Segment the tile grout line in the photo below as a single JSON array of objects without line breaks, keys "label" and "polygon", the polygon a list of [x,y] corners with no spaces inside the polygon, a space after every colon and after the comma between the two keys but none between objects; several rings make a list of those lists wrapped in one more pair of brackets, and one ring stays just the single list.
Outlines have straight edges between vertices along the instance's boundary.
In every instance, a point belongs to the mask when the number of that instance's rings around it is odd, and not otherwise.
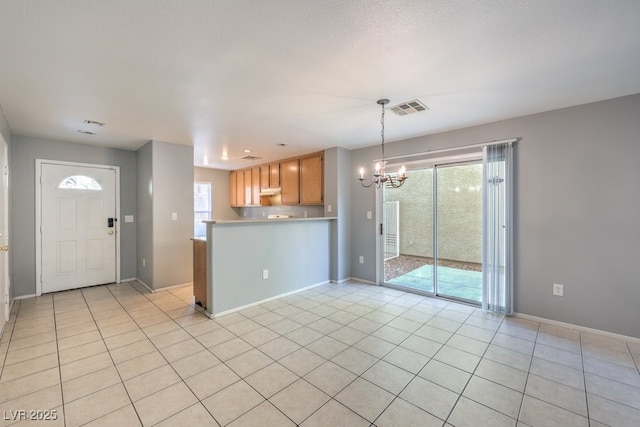
[{"label": "tile grout line", "polygon": [[578,333],[580,349],[580,355],[582,371],[582,375],[584,387],[585,395],[584,394],[587,420],[591,420],[589,408],[588,389],[587,387],[586,374],[584,356],[583,350],[582,339],[583,339],[582,335],[579,331]]},{"label": "tile grout line", "polygon": [[536,338],[533,342],[533,347],[529,364],[527,371],[527,375],[525,381],[522,393],[522,397],[518,414],[516,422],[519,422],[521,417],[524,404],[524,400],[527,395],[526,392],[530,374],[532,363],[533,365],[533,360],[537,344],[538,336],[540,331],[541,323],[537,322],[538,324],[536,330]]}]

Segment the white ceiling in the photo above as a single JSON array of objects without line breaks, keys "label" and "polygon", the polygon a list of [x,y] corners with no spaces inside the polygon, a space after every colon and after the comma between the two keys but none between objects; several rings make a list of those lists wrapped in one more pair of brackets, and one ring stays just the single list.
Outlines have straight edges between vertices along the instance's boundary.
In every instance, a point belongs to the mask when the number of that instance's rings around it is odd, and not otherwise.
[{"label": "white ceiling", "polygon": [[[234,168],[256,164],[241,159],[246,148],[262,162],[336,146],[354,148],[380,143],[378,98],[389,98],[392,104],[418,98],[431,110],[406,117],[386,115],[386,140],[391,141],[640,92],[640,0],[626,0],[170,0],[0,0],[0,104],[14,134],[130,149],[136,149],[151,139],[194,146],[194,164],[201,165],[206,154],[211,167]],[[107,123],[98,129],[83,124],[85,118]],[[96,131],[96,135],[80,134],[78,130]],[[225,151],[231,159],[220,160]]]}]

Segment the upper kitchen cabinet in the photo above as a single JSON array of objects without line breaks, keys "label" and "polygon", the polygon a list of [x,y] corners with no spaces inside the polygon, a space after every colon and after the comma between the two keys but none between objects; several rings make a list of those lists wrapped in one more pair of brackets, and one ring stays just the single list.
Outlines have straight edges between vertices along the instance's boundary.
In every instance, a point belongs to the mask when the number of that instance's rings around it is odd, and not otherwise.
[{"label": "upper kitchen cabinet", "polygon": [[252,178],[251,182],[251,186],[252,206],[261,206],[260,195],[260,188],[261,190],[260,181],[260,167],[254,167],[251,171]]},{"label": "upper kitchen cabinet", "polygon": [[245,205],[244,195],[244,171],[230,171],[230,192],[229,190],[230,197],[230,202],[231,206],[236,207],[241,207]]},{"label": "upper kitchen cabinet", "polygon": [[270,188],[275,188],[280,187],[280,164],[278,163],[273,163],[269,165],[270,175],[269,180],[269,184]]},{"label": "upper kitchen cabinet", "polygon": [[275,188],[280,187],[280,163],[272,163],[260,166],[260,186],[262,189]]},{"label": "upper kitchen cabinet", "polygon": [[300,204],[307,205],[323,205],[323,173],[324,169],[323,162],[323,152],[300,158]]},{"label": "upper kitchen cabinet", "polygon": [[[299,157],[287,159],[276,162],[230,172],[230,201],[232,207],[267,206],[272,203],[287,205],[323,205],[324,177],[324,152],[318,152]],[[280,199],[274,202],[268,194],[280,194]],[[275,189],[270,193],[269,189]]]},{"label": "upper kitchen cabinet", "polygon": [[300,187],[300,163],[299,158],[280,162],[280,175],[281,197],[281,203],[285,205],[295,205],[300,203],[300,195],[299,191]]},{"label": "upper kitchen cabinet", "polygon": [[252,206],[252,170],[250,169],[243,170],[244,178],[244,206]]}]

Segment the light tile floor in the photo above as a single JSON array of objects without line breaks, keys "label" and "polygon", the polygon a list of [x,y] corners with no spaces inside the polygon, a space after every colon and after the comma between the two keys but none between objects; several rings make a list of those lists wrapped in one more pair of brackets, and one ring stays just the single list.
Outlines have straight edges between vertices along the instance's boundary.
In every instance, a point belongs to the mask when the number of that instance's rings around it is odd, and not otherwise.
[{"label": "light tile floor", "polygon": [[324,285],[211,320],[199,311],[188,287],[151,294],[135,282],[56,293],[14,302],[10,320],[0,342],[0,408],[2,425],[20,424],[20,418],[57,416],[56,420],[33,423],[38,425],[145,426],[158,425],[301,426],[640,426],[640,344],[516,318],[502,318],[469,306],[358,283]]}]

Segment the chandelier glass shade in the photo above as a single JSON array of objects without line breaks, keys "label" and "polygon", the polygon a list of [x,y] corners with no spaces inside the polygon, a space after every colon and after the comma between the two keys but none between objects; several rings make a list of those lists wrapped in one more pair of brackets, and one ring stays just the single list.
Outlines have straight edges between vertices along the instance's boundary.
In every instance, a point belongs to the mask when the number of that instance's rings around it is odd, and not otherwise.
[{"label": "chandelier glass shade", "polygon": [[360,168],[359,175],[359,180],[362,186],[368,188],[374,185],[377,189],[384,185],[393,188],[397,188],[403,185],[403,184],[407,178],[406,169],[403,164],[395,175],[396,176],[386,173],[385,169],[386,163],[384,156],[384,129],[385,105],[389,103],[389,99],[381,99],[376,102],[381,106],[382,111],[381,116],[381,146],[382,156],[381,161],[376,163],[373,175],[370,182],[366,184],[365,171],[363,167]]}]

